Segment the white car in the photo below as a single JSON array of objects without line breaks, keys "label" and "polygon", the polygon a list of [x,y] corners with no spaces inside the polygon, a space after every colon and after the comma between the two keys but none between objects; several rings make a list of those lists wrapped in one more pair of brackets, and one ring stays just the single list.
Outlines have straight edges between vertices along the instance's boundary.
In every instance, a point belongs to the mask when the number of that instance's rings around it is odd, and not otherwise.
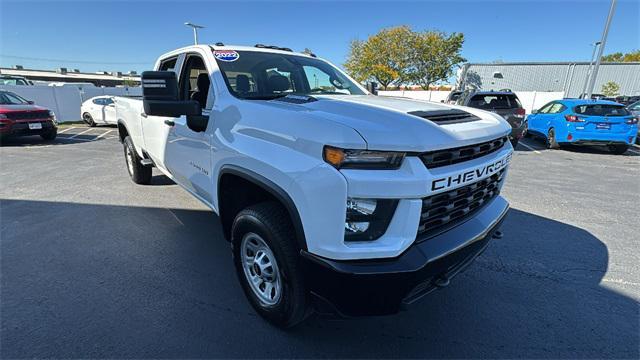
[{"label": "white car", "polygon": [[99,96],[88,99],[81,105],[81,113],[83,121],[91,127],[102,124],[117,124],[115,104],[112,96]]},{"label": "white car", "polygon": [[[513,150],[507,137],[512,128],[501,116],[478,109],[416,100],[375,96],[331,64],[312,55],[293,52],[288,48],[196,45],[176,50],[159,57],[154,70],[142,73],[143,98],[115,97],[119,136],[124,145],[125,164],[134,183],[150,184],[154,166],[219,215],[222,233],[230,242],[235,268],[245,294],[258,313],[278,326],[289,327],[303,320],[315,306],[345,315],[389,315],[437,288],[443,287],[485,249],[492,237],[501,237],[498,229],[510,206],[500,194]],[[159,231],[147,227],[143,219],[137,219],[141,231]]]}]

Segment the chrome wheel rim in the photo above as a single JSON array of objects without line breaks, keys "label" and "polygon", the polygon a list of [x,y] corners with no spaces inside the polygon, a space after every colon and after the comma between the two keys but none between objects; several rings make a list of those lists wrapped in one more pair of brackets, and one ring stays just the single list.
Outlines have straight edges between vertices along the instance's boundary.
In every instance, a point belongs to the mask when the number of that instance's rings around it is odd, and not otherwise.
[{"label": "chrome wheel rim", "polygon": [[127,145],[125,148],[125,156],[127,164],[127,167],[130,174],[131,176],[133,173],[133,155],[130,148]]},{"label": "chrome wheel rim", "polygon": [[277,304],[282,295],[282,282],[281,277],[276,259],[272,251],[263,239],[258,235],[254,233],[248,233],[244,235],[241,243],[240,254],[244,272],[247,281],[251,289],[262,305],[268,307]]}]

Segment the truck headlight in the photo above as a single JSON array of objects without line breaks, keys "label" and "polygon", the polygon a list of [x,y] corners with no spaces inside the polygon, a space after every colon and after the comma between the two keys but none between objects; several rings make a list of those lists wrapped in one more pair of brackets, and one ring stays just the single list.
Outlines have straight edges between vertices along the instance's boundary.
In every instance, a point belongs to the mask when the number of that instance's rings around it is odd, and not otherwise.
[{"label": "truck headlight", "polygon": [[403,152],[393,152],[379,151],[342,149],[329,146],[325,146],[323,152],[323,157],[326,162],[339,169],[369,169],[373,170],[378,169],[399,169],[406,154]]},{"label": "truck headlight", "polygon": [[398,200],[388,199],[365,199],[347,198],[345,229],[345,241],[371,241],[377,239],[385,233],[397,206]]}]

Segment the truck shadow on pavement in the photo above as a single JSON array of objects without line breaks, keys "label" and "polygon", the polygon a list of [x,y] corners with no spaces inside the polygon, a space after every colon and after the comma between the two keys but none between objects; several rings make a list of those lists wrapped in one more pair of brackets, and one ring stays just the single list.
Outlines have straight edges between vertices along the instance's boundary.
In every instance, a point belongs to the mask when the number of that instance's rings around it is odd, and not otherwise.
[{"label": "truck shadow on pavement", "polygon": [[506,237],[494,241],[479,259],[445,289],[433,293],[396,316],[334,320],[316,317],[289,331],[277,330],[258,317],[245,299],[235,275],[228,243],[223,240],[217,216],[208,211],[17,200],[0,200],[1,305],[1,358],[51,357],[58,358],[204,358],[221,357],[390,358],[497,357],[556,358],[561,357],[638,358],[638,302],[610,289],[604,280],[609,260],[607,248],[598,238],[580,228],[518,210],[511,211],[502,228]]}]

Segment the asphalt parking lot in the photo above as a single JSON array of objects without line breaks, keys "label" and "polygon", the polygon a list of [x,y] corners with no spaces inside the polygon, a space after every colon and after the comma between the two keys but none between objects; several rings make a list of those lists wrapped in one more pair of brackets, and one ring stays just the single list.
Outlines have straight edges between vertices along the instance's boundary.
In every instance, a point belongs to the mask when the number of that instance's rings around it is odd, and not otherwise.
[{"label": "asphalt parking lot", "polygon": [[527,138],[516,150],[504,194],[513,207],[503,227],[504,239],[494,241],[483,255],[446,289],[435,292],[396,316],[342,320],[314,317],[295,329],[285,332],[271,327],[254,313],[243,295],[232,266],[229,245],[222,239],[218,218],[156,170],[151,186],[138,186],[129,180],[115,128],[101,127],[93,129],[80,126],[65,129],[54,143],[44,143],[37,137],[11,141],[0,147],[0,358],[205,358],[220,357],[389,358],[462,357],[485,358],[639,358],[640,262],[638,243],[638,205],[640,201],[640,148],[635,147],[620,157],[594,148],[545,151],[541,143]]}]

